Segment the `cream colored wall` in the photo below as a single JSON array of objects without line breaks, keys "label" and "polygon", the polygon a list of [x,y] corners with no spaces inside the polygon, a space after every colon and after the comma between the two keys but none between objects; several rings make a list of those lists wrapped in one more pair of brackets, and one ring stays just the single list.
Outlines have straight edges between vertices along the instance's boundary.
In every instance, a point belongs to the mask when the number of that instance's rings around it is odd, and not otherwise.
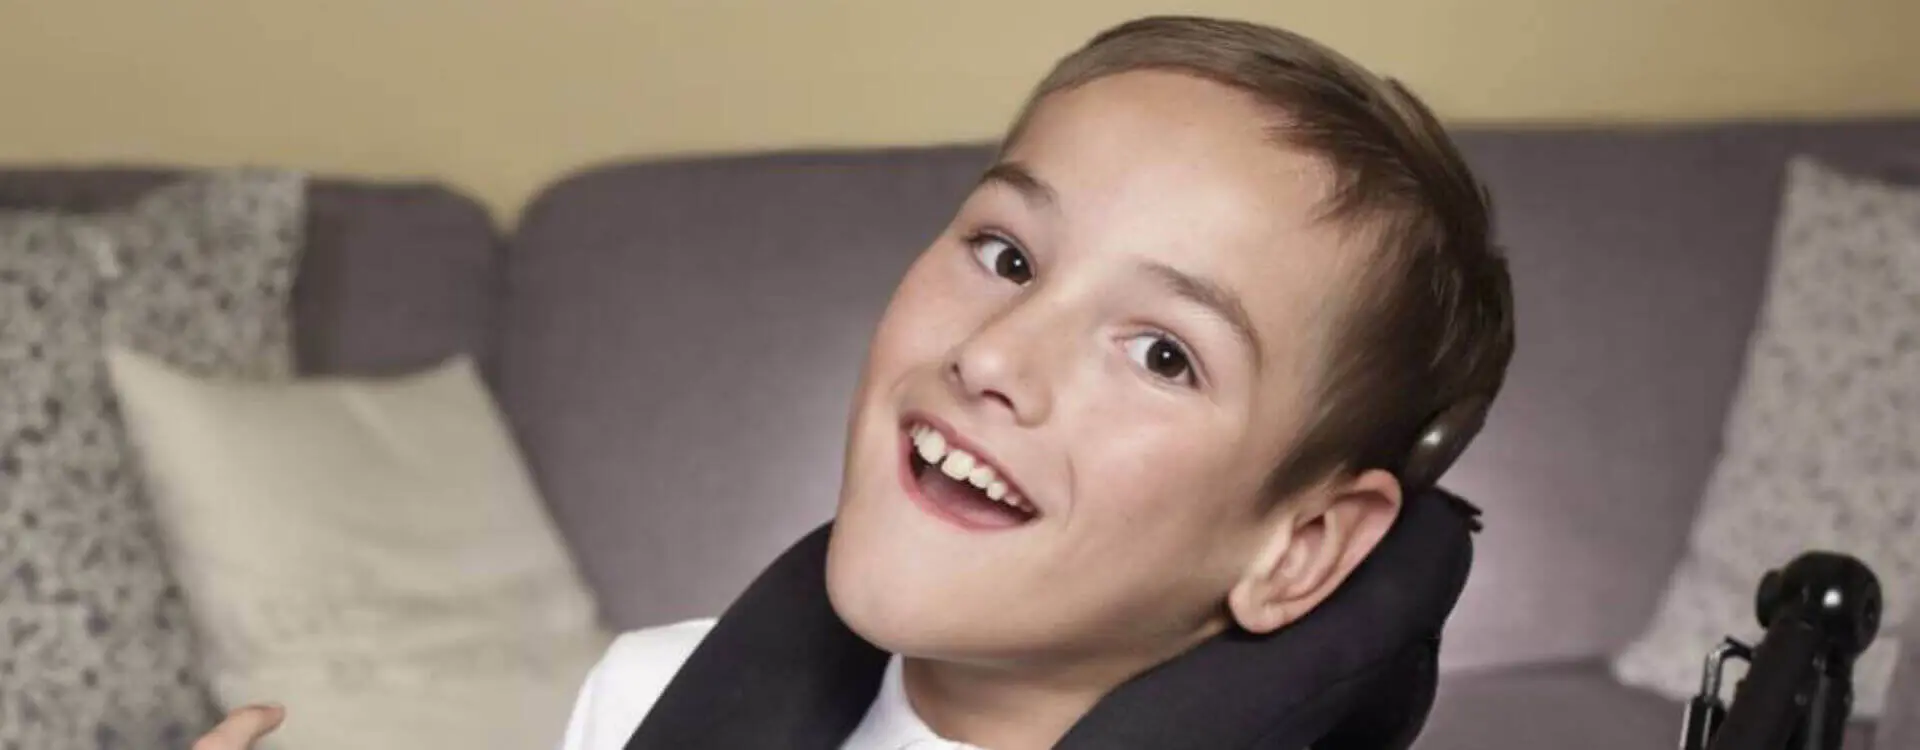
[{"label": "cream colored wall", "polygon": [[760,0],[177,0],[0,0],[0,163],[98,160],[203,164],[268,163],[368,175],[437,177],[468,187],[507,219],[540,184],[585,163],[628,155],[801,146],[938,142],[991,137],[1051,61],[1103,26],[1140,13],[1175,10],[1239,16],[1283,24],[1320,38],[1414,87],[1454,120],[1659,119],[1920,111],[1920,0],[1417,0],[1149,2],[1145,0],[796,1]]}]

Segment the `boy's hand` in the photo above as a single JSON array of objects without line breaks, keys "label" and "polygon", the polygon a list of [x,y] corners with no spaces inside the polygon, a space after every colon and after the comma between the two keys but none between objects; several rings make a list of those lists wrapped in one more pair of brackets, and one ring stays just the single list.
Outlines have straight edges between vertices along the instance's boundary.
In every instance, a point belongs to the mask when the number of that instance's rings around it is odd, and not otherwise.
[{"label": "boy's hand", "polygon": [[191,750],[250,750],[257,741],[280,725],[285,715],[285,710],[277,705],[253,705],[235,709],[218,725],[194,743]]}]

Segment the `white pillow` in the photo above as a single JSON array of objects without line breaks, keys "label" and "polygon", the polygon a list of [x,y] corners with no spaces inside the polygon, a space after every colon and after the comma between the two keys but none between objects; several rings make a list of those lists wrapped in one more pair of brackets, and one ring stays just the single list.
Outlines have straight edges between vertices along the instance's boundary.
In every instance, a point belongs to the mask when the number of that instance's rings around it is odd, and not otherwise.
[{"label": "white pillow", "polygon": [[1855,664],[1856,715],[1879,715],[1900,643],[1889,635],[1915,612],[1914,593],[1920,591],[1920,191],[1843,175],[1804,157],[1790,162],[1765,301],[1724,432],[1724,447],[1708,484],[1688,548],[1648,629],[1614,661],[1620,679],[1679,699],[1698,691],[1702,658],[1722,638],[1730,634],[1752,643],[1762,634],[1753,612],[1754,592],[1764,573],[1810,548],[1851,553],[1876,570],[1885,595],[1882,637]]},{"label": "white pillow", "polygon": [[275,383],[203,380],[124,349],[107,353],[111,374],[155,497],[157,515],[206,652],[202,656],[217,697],[227,707],[270,699],[288,706],[288,720],[266,748],[318,750],[444,747],[518,748],[550,746],[560,738],[577,685],[610,640],[470,359],[462,356],[426,372],[393,379],[320,379]]}]

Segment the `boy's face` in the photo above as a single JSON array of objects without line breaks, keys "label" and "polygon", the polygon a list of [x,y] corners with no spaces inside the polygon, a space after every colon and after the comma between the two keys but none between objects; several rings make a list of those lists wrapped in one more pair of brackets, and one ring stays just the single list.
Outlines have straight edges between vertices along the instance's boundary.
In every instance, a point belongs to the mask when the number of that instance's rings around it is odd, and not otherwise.
[{"label": "boy's face", "polygon": [[856,631],[885,648],[913,656],[980,663],[1082,660],[1116,654],[1166,656],[1224,627],[1223,599],[1272,537],[1279,514],[1258,492],[1312,413],[1311,394],[1340,302],[1352,287],[1359,254],[1336,226],[1313,220],[1332,182],[1324,163],[1275,144],[1267,130],[1277,117],[1240,92],[1205,80],[1171,73],[1132,71],[1051,95],[946,229],[907,272],[875,334],[850,421],[842,495],[829,560],[829,587],[836,610]]}]

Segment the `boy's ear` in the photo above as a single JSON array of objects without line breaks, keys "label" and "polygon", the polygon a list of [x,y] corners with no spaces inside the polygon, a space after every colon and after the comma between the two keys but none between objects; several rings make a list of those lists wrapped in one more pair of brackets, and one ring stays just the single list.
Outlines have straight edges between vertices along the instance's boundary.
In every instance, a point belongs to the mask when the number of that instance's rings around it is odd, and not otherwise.
[{"label": "boy's ear", "polygon": [[1398,516],[1403,497],[1399,482],[1388,471],[1373,469],[1302,494],[1277,509],[1266,541],[1229,592],[1226,605],[1240,627],[1255,634],[1270,633],[1303,617],[1333,593],[1379,543]]}]

